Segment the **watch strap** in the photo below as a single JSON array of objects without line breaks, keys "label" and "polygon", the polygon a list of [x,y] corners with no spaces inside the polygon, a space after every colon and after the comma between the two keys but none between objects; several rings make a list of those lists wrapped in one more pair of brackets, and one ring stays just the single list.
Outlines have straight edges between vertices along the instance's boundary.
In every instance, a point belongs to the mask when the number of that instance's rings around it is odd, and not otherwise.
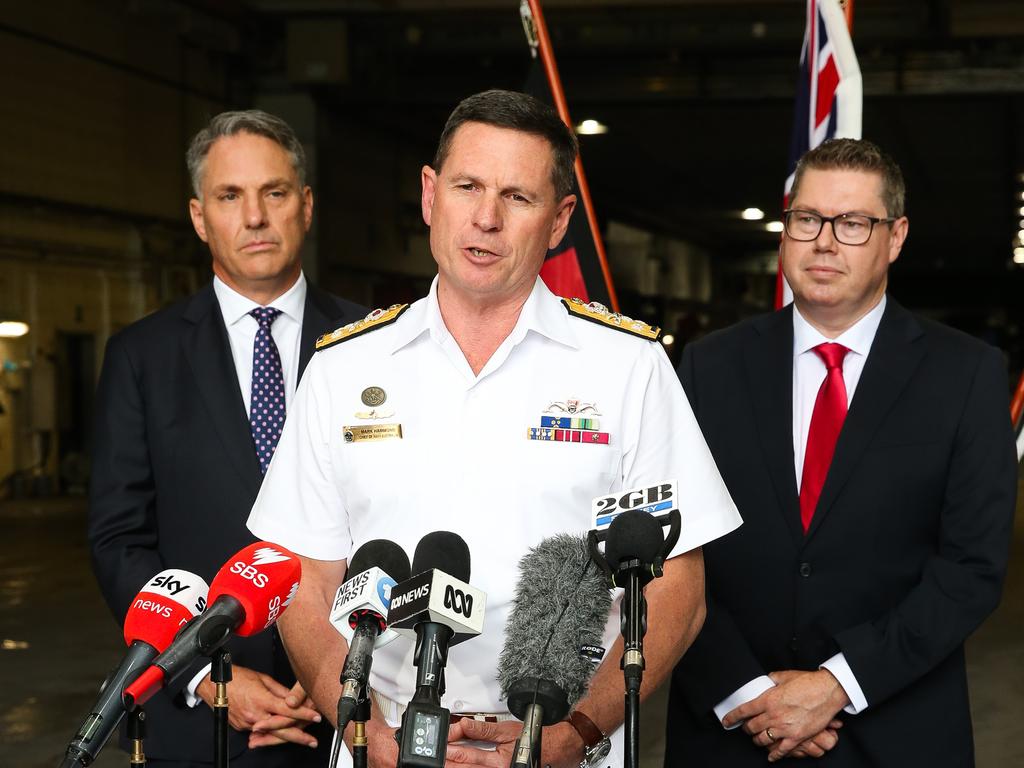
[{"label": "watch strap", "polygon": [[604,740],[606,736],[590,718],[585,714],[575,709],[568,717],[568,721],[582,738],[585,748],[590,749]]}]

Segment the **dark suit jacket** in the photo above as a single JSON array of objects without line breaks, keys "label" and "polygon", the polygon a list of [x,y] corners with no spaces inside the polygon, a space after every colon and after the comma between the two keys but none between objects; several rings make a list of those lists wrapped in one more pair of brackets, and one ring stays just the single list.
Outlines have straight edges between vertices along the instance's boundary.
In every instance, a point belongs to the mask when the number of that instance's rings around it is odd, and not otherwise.
[{"label": "dark suit jacket", "polygon": [[[95,441],[88,530],[95,572],[105,599],[122,624],[132,599],[147,580],[166,567],[185,569],[209,581],[232,554],[255,540],[245,525],[262,480],[221,311],[210,283],[194,296],[145,318],[112,336],[107,346],[97,393]],[[212,715],[208,706],[186,709],[180,694],[187,678],[147,703],[147,756],[166,759],[212,761]],[[308,286],[300,345],[300,373],[311,358],[317,335],[364,316],[366,310]],[[294,681],[285,657],[272,631],[229,642],[235,664],[268,673],[290,686]],[[315,764],[313,749],[288,746],[260,750],[267,766],[290,758],[288,765],[326,764],[323,753]],[[230,753],[235,757],[246,749],[247,735],[231,731]],[[319,738],[323,750],[331,739]]]},{"label": "dark suit jacket", "polygon": [[754,677],[782,669],[812,669],[842,650],[870,706],[859,715],[838,714],[844,722],[837,746],[819,763],[830,766],[973,766],[973,747],[962,642],[998,604],[1007,560],[1015,502],[1017,469],[1004,364],[999,351],[956,331],[911,315],[890,298],[840,435],[816,513],[806,536],[802,533],[793,455],[792,420],[793,321],[790,308],[731,327],[685,348],[679,373],[701,428],[745,523],[738,531],[704,546],[709,612],[702,632],[672,675],[666,766],[763,766],[767,755],[740,729],[726,733],[711,708]]}]

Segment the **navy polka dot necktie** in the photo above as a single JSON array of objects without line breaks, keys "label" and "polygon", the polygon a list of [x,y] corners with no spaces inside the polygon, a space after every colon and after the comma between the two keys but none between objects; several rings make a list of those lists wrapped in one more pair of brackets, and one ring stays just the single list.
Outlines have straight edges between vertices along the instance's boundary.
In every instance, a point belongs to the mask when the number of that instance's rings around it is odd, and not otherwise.
[{"label": "navy polka dot necktie", "polygon": [[265,474],[278,443],[286,415],[285,392],[282,365],[278,349],[270,330],[275,319],[281,315],[281,311],[272,307],[259,307],[248,312],[260,324],[255,338],[253,352],[250,417],[251,430],[262,473]]}]

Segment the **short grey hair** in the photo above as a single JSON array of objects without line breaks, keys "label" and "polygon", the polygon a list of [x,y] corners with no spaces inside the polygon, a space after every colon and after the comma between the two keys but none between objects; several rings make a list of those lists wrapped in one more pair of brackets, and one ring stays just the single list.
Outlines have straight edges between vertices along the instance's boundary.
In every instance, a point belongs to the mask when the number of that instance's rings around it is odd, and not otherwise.
[{"label": "short grey hair", "polygon": [[279,117],[257,109],[223,112],[213,117],[207,126],[198,132],[192,140],[186,154],[186,161],[195,197],[201,198],[201,186],[206,158],[212,146],[218,139],[244,133],[265,137],[275,142],[285,150],[297,175],[300,188],[304,188],[306,183],[306,162],[304,149],[290,126]]}]

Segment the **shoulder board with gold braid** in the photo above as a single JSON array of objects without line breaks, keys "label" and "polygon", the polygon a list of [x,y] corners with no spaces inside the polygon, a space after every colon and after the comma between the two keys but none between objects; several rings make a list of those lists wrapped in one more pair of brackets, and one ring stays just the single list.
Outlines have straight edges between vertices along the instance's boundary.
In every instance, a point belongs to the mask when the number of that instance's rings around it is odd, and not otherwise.
[{"label": "shoulder board with gold braid", "polygon": [[588,304],[577,298],[569,299],[562,298],[561,301],[569,313],[574,316],[652,341],[657,341],[660,337],[662,331],[659,327],[650,325],[617,313],[612,312],[602,305],[596,302],[592,302]]},{"label": "shoulder board with gold braid", "polygon": [[346,325],[330,333],[320,336],[316,342],[316,351],[320,351],[336,344],[353,338],[393,323],[409,308],[410,304],[396,304],[386,309],[375,309],[362,319]]}]

